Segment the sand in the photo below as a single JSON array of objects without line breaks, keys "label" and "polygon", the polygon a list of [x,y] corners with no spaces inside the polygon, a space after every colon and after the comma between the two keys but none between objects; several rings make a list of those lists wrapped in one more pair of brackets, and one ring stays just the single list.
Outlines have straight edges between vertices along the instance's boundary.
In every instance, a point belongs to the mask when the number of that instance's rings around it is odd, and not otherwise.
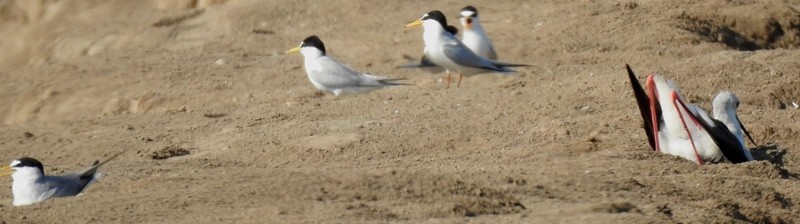
[{"label": "sand", "polygon": [[[0,223],[586,223],[800,223],[800,124],[795,103],[800,103],[800,12],[800,1],[657,0],[501,1],[492,4],[481,1],[255,1],[110,1],[0,0],[0,153],[3,163],[27,155],[43,161],[47,173],[57,174],[78,170],[123,149],[127,152],[101,169],[106,176],[77,197],[55,199],[31,206],[11,207],[10,177],[0,183]],[[715,94],[726,89],[735,92],[741,101],[738,114],[760,145],[749,144],[758,160],[742,164],[712,164],[700,166],[682,158],[654,153],[649,147],[623,66],[628,62],[642,79],[653,71],[677,82],[688,100],[708,109]],[[489,74],[465,78],[460,88],[444,88],[443,74],[394,68],[422,55],[422,29],[404,29],[404,25],[437,8],[454,22],[462,6],[475,5],[502,61],[533,64],[511,75]],[[330,55],[361,71],[404,79],[415,85],[380,90],[368,94],[339,96],[318,93],[304,74],[302,54],[283,54],[311,34],[324,40]]]}]

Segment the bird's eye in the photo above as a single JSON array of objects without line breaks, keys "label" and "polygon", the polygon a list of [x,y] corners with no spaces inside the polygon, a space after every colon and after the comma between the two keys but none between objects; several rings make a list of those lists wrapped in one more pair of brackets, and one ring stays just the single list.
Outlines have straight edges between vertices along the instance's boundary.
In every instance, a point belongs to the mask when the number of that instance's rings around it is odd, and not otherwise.
[{"label": "bird's eye", "polygon": [[739,107],[740,103],[738,100],[736,103],[736,107]]},{"label": "bird's eye", "polygon": [[429,19],[429,16],[428,15],[424,15],[420,20],[425,20]]}]

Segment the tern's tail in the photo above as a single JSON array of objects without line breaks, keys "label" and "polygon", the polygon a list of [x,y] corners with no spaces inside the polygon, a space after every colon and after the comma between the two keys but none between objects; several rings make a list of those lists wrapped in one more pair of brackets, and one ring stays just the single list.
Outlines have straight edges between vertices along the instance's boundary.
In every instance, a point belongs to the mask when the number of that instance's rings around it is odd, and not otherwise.
[{"label": "tern's tail", "polygon": [[397,78],[395,79],[386,79],[378,80],[378,82],[385,86],[390,86],[407,85],[411,85],[413,84],[399,82],[397,81],[407,80],[404,78]]},{"label": "tern's tail", "polygon": [[104,161],[103,162],[97,161],[89,168],[85,170],[78,173],[78,175],[82,178],[80,179],[90,180],[94,179],[96,177],[100,177],[96,175],[99,168],[101,166],[105,164],[114,159],[125,152],[127,151],[122,151],[113,155]]},{"label": "tern's tail", "polygon": [[524,64],[514,63],[513,63],[498,61],[493,61],[493,64],[499,67],[528,67],[533,65]]}]

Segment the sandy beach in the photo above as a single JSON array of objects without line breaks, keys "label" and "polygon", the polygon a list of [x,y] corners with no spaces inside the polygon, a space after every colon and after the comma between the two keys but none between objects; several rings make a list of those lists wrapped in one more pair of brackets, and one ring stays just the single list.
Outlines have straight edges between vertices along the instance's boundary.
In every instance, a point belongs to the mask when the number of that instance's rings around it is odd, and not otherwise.
[{"label": "sandy beach", "polygon": [[[800,223],[800,123],[798,119],[800,96],[800,0],[680,0],[478,1],[241,0],[145,1],[109,0],[0,0],[0,163],[28,155],[43,162],[48,175],[77,171],[122,150],[127,152],[101,169],[106,175],[78,197],[60,198],[29,206],[13,207],[10,176],[0,181],[0,223],[650,223]],[[748,144],[757,160],[740,164],[696,164],[685,159],[650,150],[624,65],[629,63],[641,79],[654,72],[677,82],[687,100],[709,110],[714,96],[724,90],[735,92],[741,102],[737,113],[759,145]],[[511,74],[484,74],[465,78],[459,88],[445,88],[444,73],[395,68],[419,58],[423,51],[422,28],[408,29],[403,27],[431,10],[441,10],[455,26],[461,7],[475,5],[502,61],[531,64]],[[356,95],[319,94],[305,74],[302,54],[283,54],[311,35],[318,35],[325,43],[329,55],[360,71],[397,78],[413,84]]]}]

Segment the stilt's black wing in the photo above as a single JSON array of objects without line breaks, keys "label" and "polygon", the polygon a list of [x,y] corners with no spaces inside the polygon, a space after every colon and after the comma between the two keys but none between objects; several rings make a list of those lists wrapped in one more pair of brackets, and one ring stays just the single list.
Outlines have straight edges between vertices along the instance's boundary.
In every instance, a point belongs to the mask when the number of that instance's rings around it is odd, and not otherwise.
[{"label": "stilt's black wing", "polygon": [[693,115],[700,124],[708,133],[720,149],[724,156],[731,162],[735,164],[749,161],[745,150],[747,150],[733,133],[731,133],[724,123],[716,119],[706,116],[702,116],[695,111],[688,109],[685,105],[681,104],[688,111]]},{"label": "stilt's black wing", "polygon": [[644,126],[645,131],[648,138],[648,142],[653,150],[657,150],[655,144],[655,133],[653,133],[652,120],[651,114],[649,110],[651,101],[649,103],[648,97],[646,93],[638,81],[635,75],[630,66],[626,64],[626,67],[632,88],[637,101],[638,106],[643,120]]}]

